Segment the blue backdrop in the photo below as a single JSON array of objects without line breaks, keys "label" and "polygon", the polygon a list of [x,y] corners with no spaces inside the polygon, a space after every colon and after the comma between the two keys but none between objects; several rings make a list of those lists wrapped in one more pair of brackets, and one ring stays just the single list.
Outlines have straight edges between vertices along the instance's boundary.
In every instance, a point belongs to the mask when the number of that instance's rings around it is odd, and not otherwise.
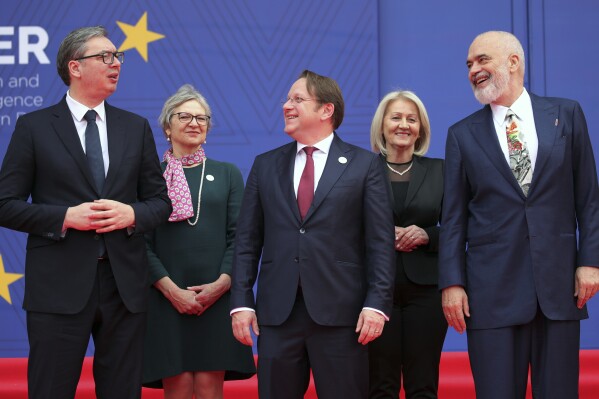
[{"label": "blue backdrop", "polygon": [[[428,155],[443,158],[446,130],[454,122],[479,108],[466,79],[465,61],[468,45],[478,33],[492,29],[512,31],[522,40],[527,56],[526,86],[536,94],[576,98],[586,112],[596,155],[599,145],[598,91],[591,89],[599,60],[599,30],[596,23],[599,6],[594,0],[577,0],[575,7],[565,0],[499,0],[495,2],[427,0],[418,1],[398,0],[301,0],[223,0],[218,2],[179,0],[170,2],[152,1],[31,1],[3,0],[0,12],[0,160],[4,155],[18,115],[56,103],[67,90],[56,74],[55,56],[62,38],[76,27],[102,24],[108,29],[112,42],[126,54],[117,92],[108,101],[112,104],[143,115],[151,121],[160,155],[167,147],[156,121],[164,100],[184,83],[191,83],[205,95],[213,110],[214,127],[205,148],[209,157],[236,163],[246,176],[255,155],[290,141],[284,133],[280,102],[301,70],[308,68],[337,79],[346,99],[346,117],[338,133],[347,141],[368,148],[369,123],[379,100],[386,92],[399,88],[414,90],[426,104],[432,124],[432,145]],[[21,310],[24,288],[25,235],[0,228],[0,357],[27,356],[25,313]],[[597,299],[590,304],[591,319],[582,323],[582,348],[599,348]],[[465,338],[450,331],[445,350],[466,350]]]}]

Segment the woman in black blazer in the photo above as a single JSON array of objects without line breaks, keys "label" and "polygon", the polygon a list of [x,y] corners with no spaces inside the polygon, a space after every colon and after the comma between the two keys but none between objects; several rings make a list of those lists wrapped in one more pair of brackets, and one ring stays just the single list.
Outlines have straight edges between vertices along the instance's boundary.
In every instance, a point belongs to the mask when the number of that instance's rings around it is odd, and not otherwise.
[{"label": "woman in black blazer", "polygon": [[370,399],[383,398],[398,398],[402,380],[406,398],[437,398],[440,358],[447,327],[441,306],[441,297],[437,287],[439,224],[443,194],[443,160],[424,157],[430,142],[430,124],[426,110],[422,102],[412,91],[396,91],[388,94],[381,101],[373,118],[370,137],[373,151],[380,153],[380,158],[387,170],[393,195],[395,229],[396,271],[393,312],[380,338],[369,344],[370,368]]}]

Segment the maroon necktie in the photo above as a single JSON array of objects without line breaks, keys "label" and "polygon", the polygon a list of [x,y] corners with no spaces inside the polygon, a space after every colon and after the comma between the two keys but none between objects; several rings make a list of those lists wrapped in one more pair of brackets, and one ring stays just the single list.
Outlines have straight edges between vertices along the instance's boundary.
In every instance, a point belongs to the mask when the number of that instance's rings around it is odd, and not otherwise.
[{"label": "maroon necktie", "polygon": [[304,147],[304,151],[306,155],[306,162],[299,184],[297,194],[297,200],[301,219],[303,220],[307,213],[311,205],[314,195],[314,163],[312,155],[317,148],[313,147]]}]

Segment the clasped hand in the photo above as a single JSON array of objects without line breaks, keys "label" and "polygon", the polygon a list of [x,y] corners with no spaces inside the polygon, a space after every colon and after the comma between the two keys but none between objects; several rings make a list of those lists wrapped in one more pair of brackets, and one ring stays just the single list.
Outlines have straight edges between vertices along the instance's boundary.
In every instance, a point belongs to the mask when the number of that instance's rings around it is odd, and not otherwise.
[{"label": "clasped hand", "polygon": [[107,233],[115,230],[127,228],[135,223],[135,214],[133,208],[129,205],[114,200],[100,199],[93,202],[87,202],[73,207],[69,207],[66,213],[63,226],[63,230],[70,228],[83,231],[90,230],[94,230],[98,233]]}]

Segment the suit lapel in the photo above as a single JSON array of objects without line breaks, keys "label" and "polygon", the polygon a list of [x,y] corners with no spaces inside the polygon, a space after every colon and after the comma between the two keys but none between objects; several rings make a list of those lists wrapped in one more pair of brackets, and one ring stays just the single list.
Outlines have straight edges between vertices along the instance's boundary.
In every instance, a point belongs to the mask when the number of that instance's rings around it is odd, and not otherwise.
[{"label": "suit lapel", "polygon": [[279,153],[277,161],[277,171],[279,171],[279,182],[284,200],[290,207],[290,209],[296,218],[298,222],[301,220],[297,204],[297,200],[293,186],[295,161],[296,155],[297,144],[294,140],[293,142],[284,147]]},{"label": "suit lapel", "polygon": [[479,112],[475,115],[470,125],[473,138],[479,145],[482,151],[486,154],[488,159],[491,161],[498,171],[509,183],[517,191],[524,195],[505,158],[505,156],[500,146],[493,121],[493,116],[490,106],[487,105]]},{"label": "suit lapel", "polygon": [[90,185],[96,191],[95,183],[88,164],[86,156],[83,150],[82,145],[75,126],[73,122],[73,118],[66,102],[66,95],[54,108],[54,115],[55,119],[52,122],[52,126],[54,130],[71,156]]},{"label": "suit lapel", "polygon": [[558,127],[556,122],[559,114],[559,107],[531,93],[530,95],[531,99],[535,124],[538,140],[538,151],[529,193],[533,192],[542,170],[546,164],[554,143]]},{"label": "suit lapel", "polygon": [[109,166],[103,191],[104,193],[108,190],[115,179],[118,178],[118,172],[127,147],[127,136],[125,128],[118,112],[111,106],[105,102],[106,118],[109,158]]},{"label": "suit lapel", "polygon": [[308,211],[304,221],[308,220],[311,216],[318,208],[324,200],[332,188],[351,162],[353,154],[350,148],[335,134],[329,152],[323,173],[318,183],[315,193],[312,205]]}]

